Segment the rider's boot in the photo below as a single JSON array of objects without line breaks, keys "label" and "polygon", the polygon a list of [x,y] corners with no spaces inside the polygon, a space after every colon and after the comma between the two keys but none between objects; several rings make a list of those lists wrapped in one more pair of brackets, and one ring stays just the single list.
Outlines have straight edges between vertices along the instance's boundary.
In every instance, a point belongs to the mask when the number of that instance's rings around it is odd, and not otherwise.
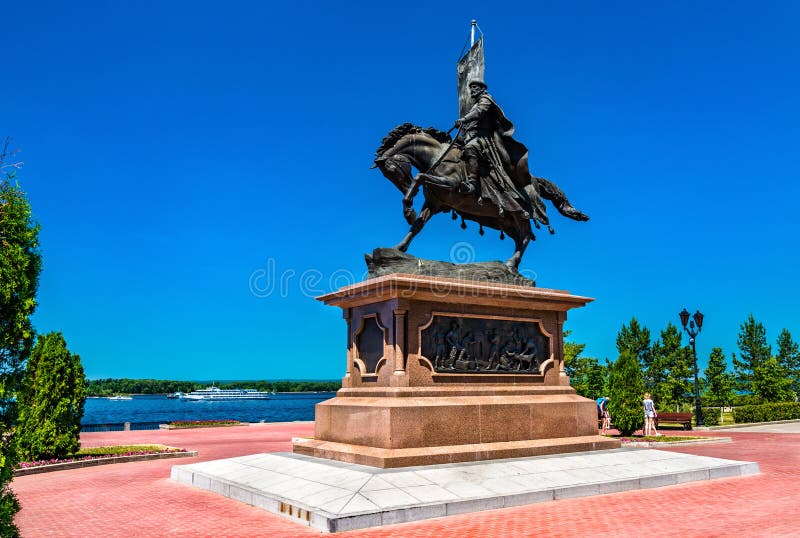
[{"label": "rider's boot", "polygon": [[464,189],[466,193],[473,193],[477,192],[478,196],[478,200],[477,201],[478,205],[482,205],[483,201],[481,196],[480,187],[480,171],[479,160],[475,157],[471,157],[466,160],[467,175],[467,179],[464,183]]}]

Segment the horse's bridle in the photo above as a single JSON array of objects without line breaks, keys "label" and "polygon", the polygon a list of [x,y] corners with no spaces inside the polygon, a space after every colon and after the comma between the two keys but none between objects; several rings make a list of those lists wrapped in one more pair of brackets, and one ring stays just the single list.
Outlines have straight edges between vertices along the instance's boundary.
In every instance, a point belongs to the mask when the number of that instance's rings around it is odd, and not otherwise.
[{"label": "horse's bridle", "polygon": [[394,164],[398,168],[399,168],[404,177],[413,183],[413,177],[410,172],[411,168],[414,164],[411,159],[411,158],[406,155],[402,154],[397,154],[383,159],[384,163],[390,163]]}]

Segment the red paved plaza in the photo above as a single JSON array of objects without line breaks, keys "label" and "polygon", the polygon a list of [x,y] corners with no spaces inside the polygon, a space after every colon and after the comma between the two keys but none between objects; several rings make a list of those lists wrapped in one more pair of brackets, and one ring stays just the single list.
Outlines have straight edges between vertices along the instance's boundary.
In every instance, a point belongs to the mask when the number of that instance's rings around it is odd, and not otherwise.
[{"label": "red paved plaza", "polygon": [[[225,497],[172,482],[168,476],[173,465],[265,452],[290,451],[291,437],[313,434],[313,423],[285,423],[226,428],[95,433],[82,434],[82,446],[160,443],[199,451],[198,458],[147,461],[54,472],[15,478],[13,486],[23,506],[17,521],[24,537],[153,537],[316,536],[319,532]],[[586,498],[565,500],[335,534],[339,537],[430,537],[443,538],[543,536],[800,536],[800,434],[726,432],[704,432],[700,435],[732,437],[734,442],[691,446],[669,449],[693,454],[759,462],[762,474],[749,477],[700,482]]]}]

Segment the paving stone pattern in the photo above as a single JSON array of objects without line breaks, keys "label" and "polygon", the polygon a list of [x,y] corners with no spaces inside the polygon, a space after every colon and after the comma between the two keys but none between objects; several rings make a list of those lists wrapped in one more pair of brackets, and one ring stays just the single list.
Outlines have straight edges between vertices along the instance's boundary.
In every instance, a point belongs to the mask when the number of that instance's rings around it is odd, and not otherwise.
[{"label": "paving stone pattern", "polygon": [[[625,537],[629,536],[722,537],[800,537],[800,434],[763,433],[728,431],[686,433],[733,438],[731,443],[682,446],[668,451],[759,463],[760,475],[679,484],[655,489],[628,491],[598,496],[564,499],[339,533],[338,537],[428,537],[445,538],[547,536]],[[72,470],[16,478],[12,486],[24,507],[16,519],[24,537],[160,537],[164,536],[207,537],[319,537],[319,531],[270,513],[261,508],[169,480],[170,470],[176,461],[160,460]],[[81,436],[84,446],[160,443],[199,451],[199,456],[188,463],[291,450],[291,437],[313,435],[312,423],[260,424],[245,428],[85,433]]]}]

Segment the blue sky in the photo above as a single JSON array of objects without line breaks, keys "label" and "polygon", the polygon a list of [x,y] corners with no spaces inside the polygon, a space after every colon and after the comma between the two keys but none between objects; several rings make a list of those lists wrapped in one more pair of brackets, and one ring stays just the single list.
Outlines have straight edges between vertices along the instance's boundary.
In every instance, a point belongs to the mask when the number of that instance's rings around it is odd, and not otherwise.
[{"label": "blue sky", "polygon": [[[455,63],[474,17],[486,35],[486,82],[530,149],[533,172],[555,181],[592,220],[586,224],[569,221],[548,208],[557,235],[540,234],[525,256],[522,269],[536,274],[538,284],[596,298],[588,307],[570,313],[568,327],[592,356],[614,358],[617,329],[634,316],[657,333],[683,308],[703,310],[707,322],[697,344],[702,368],[713,345],[734,352],[738,327],[751,312],[765,324],[772,343],[783,326],[800,338],[796,206],[800,193],[800,109],[798,76],[800,7],[795,2],[569,2],[372,4],[229,2],[28,2],[15,2],[3,7],[5,58],[0,99],[0,134],[11,134],[25,164],[20,176],[40,224],[44,264],[35,323],[39,331],[62,330],[72,350],[81,355],[88,376],[202,379],[339,378],[345,369],[345,326],[338,309],[317,303],[312,296],[364,275],[363,253],[397,243],[407,229],[401,213],[400,193],[369,165],[382,136],[402,121],[448,129],[457,115]],[[471,225],[465,233],[444,214],[434,219],[410,248],[413,255],[446,260],[455,242],[470,242],[478,260],[506,259],[513,245]]]}]

